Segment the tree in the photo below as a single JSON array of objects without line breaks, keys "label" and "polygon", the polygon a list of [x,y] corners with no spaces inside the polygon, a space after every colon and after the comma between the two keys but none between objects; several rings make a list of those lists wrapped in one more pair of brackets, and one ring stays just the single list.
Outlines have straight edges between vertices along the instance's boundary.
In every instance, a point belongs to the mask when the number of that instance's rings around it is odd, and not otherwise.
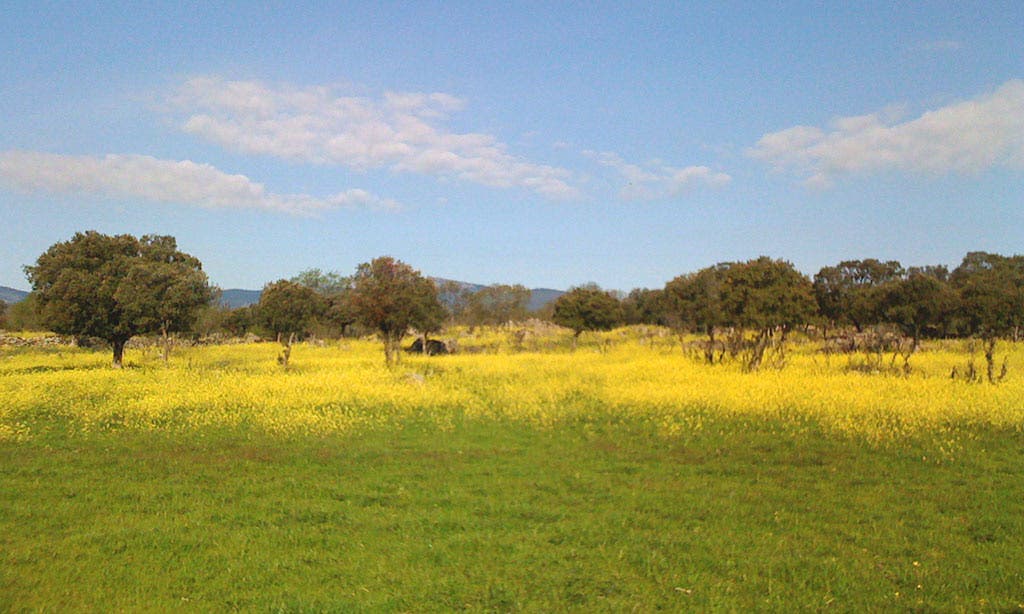
[{"label": "tree", "polygon": [[435,284],[410,266],[389,256],[384,256],[359,265],[353,280],[350,303],[359,322],[378,333],[384,344],[386,364],[390,366],[400,361],[400,342],[410,329],[414,328],[424,334],[440,329],[445,317],[445,311],[438,298],[438,292]]},{"label": "tree", "polygon": [[527,312],[527,307],[531,294],[530,290],[521,285],[493,285],[481,289],[468,295],[465,308],[464,316],[470,325],[498,325],[511,321],[525,319]]},{"label": "tree", "polygon": [[282,279],[266,285],[263,290],[256,311],[259,324],[275,335],[285,348],[278,360],[284,367],[288,366],[293,343],[296,337],[306,334],[318,316],[322,315],[325,307],[324,301],[314,290],[294,282]]},{"label": "tree", "polygon": [[350,296],[352,285],[352,278],[344,276],[336,272],[323,272],[316,268],[306,270],[293,277],[290,281],[312,289],[324,299],[324,308],[310,327],[317,335],[324,336],[334,335],[339,336],[343,335],[348,327],[356,321],[350,303]]},{"label": "tree", "polygon": [[634,288],[621,302],[624,323],[629,325],[638,324],[663,325],[666,320],[664,291],[659,289]]},{"label": "tree", "polygon": [[962,262],[950,276],[951,283],[958,293],[960,304],[959,314],[960,326],[964,333],[980,337],[985,345],[985,355],[987,366],[987,378],[992,384],[998,380],[995,374],[995,346],[998,338],[1017,334],[1024,325],[1024,256],[1007,257],[983,252],[971,252],[966,255]]},{"label": "tree", "polygon": [[824,267],[815,275],[813,283],[814,293],[820,314],[836,325],[851,324],[860,332],[864,327],[878,322],[882,315],[878,300],[877,289],[886,283],[900,279],[903,274],[902,265],[896,261],[881,262],[875,259],[842,261],[836,266]]},{"label": "tree", "polygon": [[956,294],[945,280],[945,267],[935,268],[912,268],[905,277],[887,283],[879,289],[879,301],[883,314],[884,320],[898,326],[904,335],[911,337],[912,341],[911,351],[916,350],[923,335],[930,331],[934,332],[945,326],[956,309],[958,303]]},{"label": "tree", "polygon": [[137,323],[146,330],[159,332],[163,341],[163,361],[168,361],[170,349],[170,332],[187,332],[195,322],[202,308],[210,304],[213,294],[204,274],[187,274],[182,271],[199,271],[202,265],[194,257],[178,252],[174,238],[167,236],[145,236],[139,242],[146,257],[128,270],[115,293],[115,298],[123,307],[124,316]]},{"label": "tree", "polygon": [[711,365],[714,361],[716,347],[716,330],[729,324],[728,316],[723,308],[722,297],[727,273],[734,263],[720,263],[696,272],[680,276],[667,283],[664,291],[666,304],[666,318],[669,325],[677,330],[692,330],[706,334],[708,338],[704,350],[705,361]]},{"label": "tree", "polygon": [[24,299],[7,307],[6,318],[6,325],[10,330],[25,331],[41,331],[45,329],[42,323],[38,312],[37,297],[36,293],[32,292]]},{"label": "tree", "polygon": [[473,293],[470,285],[451,280],[435,280],[438,292],[438,298],[445,309],[450,323],[453,324],[461,322],[465,319],[469,304],[469,298]]},{"label": "tree", "polygon": [[248,306],[231,309],[226,313],[222,324],[223,330],[230,335],[236,337],[242,337],[252,330],[256,323],[256,311],[257,305],[250,305]]},{"label": "tree", "polygon": [[595,285],[574,287],[554,301],[552,321],[557,324],[574,330],[573,347],[575,348],[581,333],[585,331],[609,330],[621,322],[622,315],[620,302],[610,293],[602,290]]},{"label": "tree", "polygon": [[39,257],[35,266],[24,268],[32,286],[42,323],[55,332],[68,335],[97,337],[106,340],[112,347],[114,368],[122,367],[125,344],[135,335],[181,330],[190,325],[200,307],[210,302],[210,293],[207,278],[198,259],[179,251],[173,237],[148,235],[138,239],[129,235],[107,236],[94,231],[75,234],[71,240],[55,244]]},{"label": "tree", "polygon": [[8,306],[6,302],[0,299],[0,329],[4,329],[6,327],[7,323],[6,319]]},{"label": "tree", "polygon": [[324,296],[330,296],[344,293],[351,288],[351,278],[342,275],[336,272],[324,272],[317,268],[304,270],[290,280],[290,281],[307,287]]},{"label": "tree", "polygon": [[749,370],[757,370],[774,334],[778,331],[777,347],[782,348],[788,331],[794,327],[808,322],[815,314],[815,306],[812,283],[789,262],[762,257],[731,266],[725,271],[720,304],[730,325],[758,331],[746,365]]}]

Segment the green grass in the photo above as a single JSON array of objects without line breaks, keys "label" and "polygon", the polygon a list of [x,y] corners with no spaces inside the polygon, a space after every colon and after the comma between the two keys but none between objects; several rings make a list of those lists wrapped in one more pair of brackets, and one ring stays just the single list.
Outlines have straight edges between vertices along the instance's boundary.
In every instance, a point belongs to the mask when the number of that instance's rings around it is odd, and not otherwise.
[{"label": "green grass", "polygon": [[208,432],[189,442],[169,434],[116,431],[87,435],[50,434],[27,442],[0,442],[0,610],[71,610],[495,611],[811,610],[1017,610],[1024,599],[1024,437],[1018,432],[970,431],[954,461],[932,458],[933,444],[908,440],[883,448],[823,433],[813,425],[710,421],[703,430],[675,440],[657,436],[641,421],[595,418],[542,430],[500,421],[460,421],[449,431],[416,422],[346,437],[281,439],[242,431]]}]

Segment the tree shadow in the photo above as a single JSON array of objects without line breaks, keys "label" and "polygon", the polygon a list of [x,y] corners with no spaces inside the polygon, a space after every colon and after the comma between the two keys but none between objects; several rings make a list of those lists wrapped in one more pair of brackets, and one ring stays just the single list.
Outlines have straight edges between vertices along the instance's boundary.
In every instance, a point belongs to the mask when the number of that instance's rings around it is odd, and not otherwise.
[{"label": "tree shadow", "polygon": [[[12,375],[25,375],[39,373],[70,371],[84,371],[113,370],[109,365],[98,364],[96,365],[69,365],[59,366],[39,365],[7,370],[6,373]],[[124,365],[126,369],[136,367],[132,365]]]}]

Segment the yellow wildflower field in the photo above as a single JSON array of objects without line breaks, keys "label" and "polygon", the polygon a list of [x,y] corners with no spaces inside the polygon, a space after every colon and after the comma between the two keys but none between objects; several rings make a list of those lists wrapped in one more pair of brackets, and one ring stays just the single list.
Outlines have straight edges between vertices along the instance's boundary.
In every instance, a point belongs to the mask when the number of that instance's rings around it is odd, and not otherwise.
[{"label": "yellow wildflower field", "polygon": [[1024,427],[1024,345],[1001,342],[999,351],[1011,368],[1000,385],[972,383],[949,378],[953,368],[963,369],[969,359],[965,342],[929,343],[911,358],[912,372],[904,375],[897,367],[874,373],[857,367],[864,356],[825,355],[815,343],[805,341],[790,348],[784,368],[745,372],[738,363],[706,365],[683,350],[678,338],[644,329],[624,329],[585,337],[577,351],[570,350],[564,333],[550,332],[547,337],[526,339],[506,330],[459,331],[461,352],[450,356],[406,355],[398,368],[385,369],[381,344],[371,339],[297,345],[287,371],[275,362],[281,346],[266,343],[178,348],[165,365],[155,350],[129,350],[124,371],[109,369],[109,353],[71,348],[31,350],[0,347],[0,440],[31,439],[37,430],[55,424],[83,432],[114,429],[162,430],[197,434],[210,427],[243,427],[276,434],[330,434],[398,424],[410,419],[425,420],[444,428],[465,417],[519,421],[543,427],[599,415],[644,420],[668,437],[702,429],[711,418],[767,420],[796,425],[811,421],[830,432],[884,442],[924,433],[944,439],[973,426],[1016,429]]}]

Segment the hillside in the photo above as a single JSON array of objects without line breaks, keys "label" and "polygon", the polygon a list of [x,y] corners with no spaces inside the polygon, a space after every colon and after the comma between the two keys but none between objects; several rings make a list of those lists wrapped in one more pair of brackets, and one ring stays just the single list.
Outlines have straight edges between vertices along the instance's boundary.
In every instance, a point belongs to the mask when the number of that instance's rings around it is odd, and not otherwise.
[{"label": "hillside", "polygon": [[29,294],[27,292],[4,286],[0,286],[0,300],[8,304],[11,304],[19,302],[25,298]]},{"label": "hillside", "polygon": [[262,291],[256,290],[232,289],[227,289],[222,291],[219,303],[224,306],[232,309],[249,306],[258,302]]}]

